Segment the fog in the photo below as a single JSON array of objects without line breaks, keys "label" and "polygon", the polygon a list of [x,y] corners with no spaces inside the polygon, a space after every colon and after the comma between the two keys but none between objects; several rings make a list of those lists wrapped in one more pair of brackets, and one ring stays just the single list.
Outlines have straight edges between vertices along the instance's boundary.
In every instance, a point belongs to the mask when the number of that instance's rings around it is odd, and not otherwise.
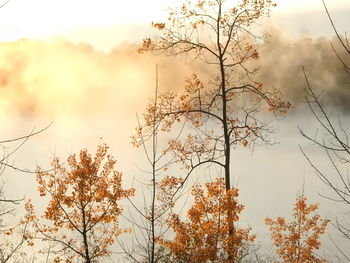
[{"label": "fog", "polygon": [[[105,142],[111,147],[111,151],[117,160],[117,170],[123,171],[125,184],[131,186],[133,179],[144,175],[134,165],[143,166],[145,157],[140,149],[133,148],[130,142],[130,138],[137,124],[135,113],[142,114],[149,99],[153,96],[155,84],[155,65],[159,64],[159,84],[161,89],[180,90],[186,76],[193,72],[205,79],[214,72],[215,68],[194,63],[185,62],[180,59],[137,53],[138,44],[125,43],[117,46],[110,52],[96,50],[87,44],[77,44],[64,40],[45,41],[35,40],[21,40],[14,42],[0,43],[0,117],[2,125],[1,140],[29,134],[33,128],[37,130],[52,124],[48,129],[32,138],[11,157],[11,163],[24,169],[35,170],[36,166],[48,167],[51,158],[58,155],[64,161],[70,153],[75,153],[84,147],[94,151],[100,142]],[[235,185],[240,188],[240,200],[246,207],[241,224],[249,224],[257,234],[262,233],[261,240],[267,239],[267,229],[263,223],[265,217],[286,216],[290,214],[297,192],[304,188],[311,201],[321,202],[321,212],[331,217],[335,208],[332,203],[319,197],[318,192],[327,192],[326,187],[319,181],[299,150],[299,145],[305,147],[316,160],[323,160],[322,154],[310,148],[308,143],[299,135],[298,126],[311,133],[317,129],[317,125],[304,102],[306,83],[300,67],[304,67],[314,89],[322,95],[331,112],[338,114],[348,123],[350,107],[349,79],[331,47],[331,41],[342,57],[342,52],[336,39],[322,38],[314,39],[306,37],[296,39],[287,37],[281,32],[273,28],[265,29],[272,35],[260,46],[261,68],[256,77],[266,85],[279,87],[293,107],[283,119],[272,121],[277,131],[270,136],[277,142],[271,146],[259,145],[252,150],[238,148],[233,151],[232,164]],[[33,197],[39,204],[34,175],[22,173],[7,169],[1,178],[7,181],[5,190],[8,198]],[[9,149],[13,149],[16,145],[8,145]]]}]

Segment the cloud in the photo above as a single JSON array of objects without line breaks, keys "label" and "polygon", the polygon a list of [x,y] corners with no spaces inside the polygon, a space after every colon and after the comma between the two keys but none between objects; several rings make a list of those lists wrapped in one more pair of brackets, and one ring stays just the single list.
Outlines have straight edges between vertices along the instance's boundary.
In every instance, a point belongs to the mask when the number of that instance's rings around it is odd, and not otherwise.
[{"label": "cloud", "polygon": [[291,39],[274,29],[270,30],[271,35],[262,46],[260,51],[262,56],[261,65],[261,69],[258,74],[258,78],[261,78],[264,85],[274,85],[280,88],[284,93],[288,99],[292,101],[294,105],[304,102],[306,82],[301,67],[303,66],[311,84],[316,93],[323,93],[322,97],[329,106],[337,107],[344,112],[350,111],[350,77],[345,71],[341,62],[332,49],[331,44],[332,43],[340,57],[350,65],[350,57],[340,45],[339,41],[336,39],[321,38],[317,39],[307,38]]},{"label": "cloud", "polygon": [[[155,85],[155,65],[159,64],[159,75],[160,87],[164,89],[177,89],[183,86],[185,77],[192,72],[196,72],[205,79],[211,76],[213,72],[213,67],[196,63],[186,63],[180,59],[146,54],[141,55],[137,53],[137,45],[125,43],[116,47],[113,51],[107,53],[95,50],[87,44],[75,44],[62,40],[57,40],[49,42],[34,40],[23,40],[15,42],[0,43],[0,105],[1,111],[16,111],[24,116],[41,115],[54,119],[59,116],[80,118],[86,116],[104,115],[107,110],[122,114],[129,112],[142,112],[145,105],[153,93]],[[318,92],[323,91],[324,98],[332,105],[339,106],[343,111],[348,111],[350,103],[349,77],[345,72],[342,65],[332,50],[330,42],[334,44],[340,56],[349,62],[349,55],[344,52],[335,39],[320,38],[315,40],[310,38],[290,39],[275,29],[270,29],[271,36],[261,46],[261,68],[256,77],[267,86],[275,86],[281,89],[287,97],[295,106],[303,101],[306,82],[302,74],[301,67],[303,65],[314,89]]]},{"label": "cloud", "polygon": [[[183,86],[185,77],[195,71],[201,78],[209,78],[213,72],[212,66],[186,62],[180,59],[137,53],[138,45],[125,43],[116,47],[109,53],[98,51],[85,44],[76,44],[63,40],[50,41],[22,40],[16,42],[0,43],[0,118],[2,125],[2,138],[11,138],[23,135],[34,125],[38,127],[45,126],[53,120],[54,125],[42,134],[34,137],[15,156],[16,163],[22,168],[35,169],[35,162],[46,168],[53,154],[65,159],[69,153],[76,153],[82,148],[95,147],[100,137],[111,146],[111,151],[118,161],[118,170],[125,172],[125,181],[130,184],[134,175],[139,178],[143,174],[132,165],[136,163],[143,168],[145,157],[142,150],[133,149],[130,143],[130,136],[136,124],[135,112],[142,114],[146,104],[154,94],[155,80],[155,65],[159,64],[159,83],[161,89],[178,89]],[[323,95],[329,103],[347,111],[350,104],[349,79],[330,47],[330,40],[325,38],[314,40],[309,38],[291,39],[285,36],[280,32],[270,29],[271,37],[261,45],[261,68],[256,77],[267,86],[274,85],[282,90],[295,107],[303,104],[305,81],[299,66],[304,65],[313,87],[319,92],[323,90]],[[266,210],[256,209],[270,202],[275,202],[271,211],[284,211],[286,198],[292,196],[303,180],[302,175],[312,173],[296,146],[303,141],[296,128],[298,122],[310,124],[308,115],[290,120],[288,116],[280,123],[282,140],[278,147],[270,149],[258,148],[251,159],[242,151],[235,152],[233,160],[234,176],[242,179],[240,183],[242,200],[247,206],[251,218],[262,218],[267,215]],[[13,176],[13,171],[9,169],[8,184],[13,186],[13,193],[25,193],[29,196],[33,196],[35,191],[34,177],[26,175]],[[275,194],[266,194],[266,188],[279,185]],[[309,185],[316,189],[321,189],[315,180],[308,177]],[[342,50],[337,46],[340,55],[348,60]],[[277,204],[275,197],[280,194]],[[251,192],[257,193],[252,198]],[[257,204],[256,196],[260,197]]]},{"label": "cloud", "polygon": [[142,74],[137,67],[132,68],[132,62],[125,60],[125,56],[114,54],[109,55],[94,51],[89,45],[74,45],[66,41],[47,42],[28,40],[23,40],[15,43],[4,43],[0,45],[0,66],[1,100],[9,101],[16,109],[25,114],[36,114],[40,113],[47,114],[91,114],[98,112],[100,108],[113,92],[119,96],[124,96],[126,88],[124,83],[133,70],[135,75]]},{"label": "cloud", "polygon": [[[91,46],[84,44],[75,44],[62,40],[47,42],[35,40],[22,40],[15,42],[0,43],[0,107],[5,107],[9,110],[16,110],[23,114],[29,115],[42,114],[55,116],[59,114],[74,115],[99,114],[107,107],[111,105],[119,105],[118,108],[123,111],[127,109],[134,112],[152,96],[155,83],[155,65],[159,63],[161,75],[160,82],[165,85],[181,86],[186,72],[190,72],[190,65],[186,66],[180,65],[179,61],[172,61],[168,58],[151,56],[151,54],[140,55],[137,51],[137,45],[122,44],[109,53],[94,50]],[[167,83],[170,78],[171,82]]]}]

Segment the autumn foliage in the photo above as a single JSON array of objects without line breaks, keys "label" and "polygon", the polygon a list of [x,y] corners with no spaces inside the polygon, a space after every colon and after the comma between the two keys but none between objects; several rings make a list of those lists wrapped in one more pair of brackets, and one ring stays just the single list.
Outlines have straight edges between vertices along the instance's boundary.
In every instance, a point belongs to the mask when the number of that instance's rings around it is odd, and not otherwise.
[{"label": "autumn foliage", "polygon": [[38,169],[36,177],[39,191],[41,196],[49,198],[49,202],[42,216],[37,216],[30,201],[26,204],[27,218],[32,224],[34,231],[31,237],[53,242],[58,246],[50,251],[56,254],[55,262],[72,262],[77,258],[82,262],[94,262],[98,259],[110,255],[110,247],[119,235],[128,230],[120,228],[118,218],[122,211],[119,201],[133,195],[134,189],[126,190],[122,188],[122,174],[114,169],[116,161],[107,153],[108,147],[102,144],[98,149],[96,154],[93,158],[86,150],[81,150],[78,158],[74,153],[67,160],[69,169],[65,168],[56,157],[52,162],[52,171],[46,172]]},{"label": "autumn foliage", "polygon": [[[257,39],[252,30],[251,26],[262,18],[268,16],[274,4],[271,0],[241,0],[235,1],[213,0],[184,0],[180,6],[169,9],[168,21],[151,23],[153,27],[159,30],[161,35],[158,39],[146,38],[138,51],[177,56],[200,62],[209,70],[211,76],[200,76],[195,73],[186,78],[182,89],[173,89],[157,93],[156,101],[149,104],[144,115],[144,125],[137,128],[133,141],[134,146],[142,146],[146,135],[162,132],[170,133],[168,143],[163,152],[172,155],[171,160],[184,168],[181,173],[159,180],[161,189],[171,189],[163,192],[160,198],[172,206],[174,197],[184,185],[193,171],[202,166],[214,166],[224,172],[224,180],[215,181],[206,185],[206,191],[197,185],[192,192],[195,202],[188,215],[189,223],[181,222],[179,215],[173,215],[170,224],[175,233],[175,239],[171,241],[162,240],[163,244],[176,254],[177,259],[186,262],[236,262],[243,256],[245,245],[253,240],[246,230],[237,229],[234,225],[239,219],[238,215],[242,209],[236,202],[237,190],[232,187],[231,150],[239,146],[253,147],[256,142],[269,143],[268,136],[272,129],[261,119],[263,110],[273,112],[276,116],[285,114],[290,107],[279,90],[273,87],[267,87],[255,79],[259,57]],[[179,135],[177,131],[183,131]]]},{"label": "autumn foliage", "polygon": [[193,186],[192,191],[192,195],[194,199],[194,203],[187,213],[188,221],[186,222],[182,221],[179,215],[174,214],[169,221],[170,226],[174,232],[174,237],[172,240],[160,239],[160,243],[169,249],[178,262],[237,262],[247,254],[249,246],[254,242],[255,235],[250,235],[250,228],[243,228],[235,226],[234,231],[230,233],[231,225],[235,223],[239,220],[239,216],[244,207],[237,202],[238,193],[238,189],[234,188],[227,191],[225,189],[225,184],[223,179],[216,179],[215,181],[206,183],[204,187],[200,185]]},{"label": "autumn foliage", "polygon": [[315,213],[318,208],[317,204],[307,205],[305,196],[299,196],[294,206],[293,221],[288,223],[285,218],[279,217],[275,220],[266,217],[265,223],[269,226],[274,245],[277,249],[277,253],[282,263],[321,263],[326,262],[326,260],[319,258],[315,255],[315,250],[318,250],[320,246],[320,238],[325,232],[329,220],[321,218],[321,215]]},{"label": "autumn foliage", "polygon": [[[42,214],[38,213],[30,199],[25,205],[26,215],[22,222],[25,230],[22,243],[26,242],[31,247],[40,239],[41,252],[46,254],[49,262],[82,262],[86,263],[101,262],[112,254],[112,246],[116,243],[133,262],[222,263],[250,262],[246,261],[256,237],[249,227],[241,227],[238,222],[244,206],[238,202],[238,190],[232,182],[232,150],[238,147],[253,148],[256,142],[269,144],[269,135],[273,130],[264,119],[267,113],[272,113],[274,117],[286,114],[291,106],[278,88],[266,86],[255,78],[259,67],[259,41],[251,26],[270,14],[271,8],[276,5],[270,0],[184,0],[181,6],[169,10],[169,16],[167,22],[155,22],[151,25],[162,34],[158,39],[145,39],[139,51],[178,56],[195,61],[201,61],[210,74],[203,76],[193,73],[186,78],[183,87],[158,92],[158,71],[155,99],[149,104],[132,140],[133,145],[143,148],[151,168],[147,173],[153,176],[144,184],[149,191],[149,196],[143,195],[143,208],[133,201],[128,200],[142,220],[135,220],[131,212],[128,219],[135,231],[130,250],[125,249],[123,242],[116,242],[119,235],[132,231],[118,223],[123,210],[120,202],[134,195],[134,189],[124,189],[122,185],[122,173],[115,170],[116,161],[108,152],[108,147],[104,144],[99,146],[95,155],[89,154],[87,150],[81,150],[79,155],[71,154],[64,165],[57,157],[52,160],[50,170],[36,169],[36,179],[40,196],[48,202]],[[314,253],[320,248],[320,238],[324,233],[329,221],[316,213],[318,208],[317,204],[307,205],[305,196],[299,196],[295,203],[292,222],[280,217],[275,220],[266,217],[265,223],[270,227],[272,240],[281,263],[322,263],[327,262]],[[193,203],[189,207],[186,220],[176,210],[181,194],[196,169],[203,166],[224,176],[203,184],[194,185],[191,189]],[[162,152],[157,153],[158,137],[162,131],[167,137]],[[145,250],[135,252],[135,248]],[[152,150],[147,149],[147,142]]]},{"label": "autumn foliage", "polygon": [[266,87],[254,77],[258,69],[256,62],[259,58],[257,39],[251,32],[251,26],[262,18],[268,16],[274,4],[271,0],[244,0],[234,1],[212,0],[201,0],[191,1],[185,0],[182,5],[169,10],[169,16],[166,22],[152,23],[153,27],[161,31],[161,37],[157,39],[145,39],[139,52],[149,51],[174,56],[181,56],[202,62],[206,67],[210,68],[211,76],[206,79],[194,73],[186,79],[183,89],[177,92],[171,91],[160,92],[157,101],[157,107],[150,103],[144,116],[145,124],[143,131],[138,130],[133,143],[140,146],[140,134],[152,129],[154,120],[161,131],[170,132],[178,128],[177,122],[186,123],[188,129],[186,135],[169,141],[168,151],[173,153],[176,160],[189,170],[193,169],[203,164],[214,164],[225,171],[225,181],[227,190],[231,188],[230,162],[231,154],[231,148],[239,146],[249,147],[258,141],[268,143],[267,135],[272,131],[260,118],[259,111],[264,110],[273,112],[277,115],[286,113],[290,107],[279,90],[273,87]]}]

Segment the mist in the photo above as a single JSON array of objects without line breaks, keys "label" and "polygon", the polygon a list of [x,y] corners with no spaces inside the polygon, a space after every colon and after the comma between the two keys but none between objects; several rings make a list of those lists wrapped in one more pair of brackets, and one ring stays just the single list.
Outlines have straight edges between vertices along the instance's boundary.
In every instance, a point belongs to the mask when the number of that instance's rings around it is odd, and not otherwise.
[{"label": "mist", "polygon": [[304,102],[306,82],[302,70],[303,66],[313,89],[318,93],[323,93],[323,97],[326,103],[340,111],[347,113],[350,109],[349,77],[344,68],[342,62],[338,59],[337,55],[346,63],[350,63],[350,57],[342,47],[339,41],[336,37],[330,38],[323,37],[316,39],[308,37],[296,39],[288,38],[276,29],[267,30],[271,36],[267,38],[261,49],[261,69],[258,73],[265,85],[274,85],[282,90],[288,100],[289,100],[296,106]]},{"label": "mist", "polygon": [[[183,86],[185,77],[194,72],[201,78],[206,79],[216,70],[210,66],[192,62],[185,62],[177,58],[137,53],[138,43],[125,43],[117,46],[110,52],[99,51],[87,44],[77,44],[64,40],[44,41],[25,39],[15,42],[0,43],[0,117],[3,127],[0,137],[6,139],[26,134],[34,128],[38,129],[53,123],[47,130],[28,141],[12,159],[15,164],[22,168],[33,170],[39,165],[44,168],[48,166],[51,158],[55,155],[64,160],[70,153],[76,153],[83,148],[95,149],[101,141],[106,142],[117,160],[117,170],[123,171],[125,183],[129,185],[141,174],[135,166],[135,162],[143,164],[144,157],[143,152],[130,146],[130,138],[137,124],[136,113],[142,116],[145,106],[154,95],[155,83],[155,64],[159,65],[159,85],[162,90],[176,90]],[[305,129],[316,130],[316,125],[304,102],[306,82],[300,66],[303,66],[315,91],[322,94],[325,101],[335,113],[343,113],[347,119],[350,107],[349,79],[345,72],[341,63],[334,53],[330,44],[333,43],[339,55],[347,62],[350,58],[343,54],[336,39],[323,38],[313,39],[308,37],[295,39],[287,37],[280,31],[271,28],[267,30],[271,36],[262,43],[260,49],[260,69],[255,77],[266,86],[275,86],[281,89],[287,100],[291,102],[292,108],[284,119],[272,123],[277,127],[275,136],[277,144],[272,146],[259,146],[252,152],[237,148],[233,153],[232,165],[235,185],[241,188],[240,198],[246,207],[242,224],[250,224],[257,234],[267,232],[262,220],[267,216],[283,216],[289,213],[297,192],[304,184],[311,201],[318,200],[319,196],[313,189],[326,190],[317,179],[299,151],[298,145],[306,143],[297,130],[302,123]],[[8,181],[6,191],[11,197],[26,196],[37,196],[34,175],[24,174],[7,169],[2,177]],[[326,214],[331,214],[331,205],[327,204],[320,209]]]},{"label": "mist", "polygon": [[[0,104],[1,112],[15,112],[26,117],[41,116],[50,118],[73,117],[84,118],[106,113],[108,107],[113,107],[122,113],[142,111],[154,89],[155,65],[159,64],[160,74],[160,85],[162,89],[178,89],[182,87],[185,77],[194,72],[205,79],[213,74],[216,68],[198,63],[184,62],[175,58],[145,54],[141,54],[137,52],[138,45],[125,42],[121,45],[117,46],[110,52],[97,51],[87,44],[76,44],[63,40],[59,40],[46,42],[38,40],[21,40],[16,42],[0,43]],[[335,106],[340,107],[343,111],[347,111],[350,100],[349,81],[341,63],[332,49],[331,42],[339,54],[347,63],[350,59],[339,46],[337,39],[320,38],[316,39],[307,38],[293,39],[287,37],[275,29],[268,29],[269,36],[259,48],[261,59],[259,63],[260,70],[255,78],[260,81],[266,86],[275,86],[281,89],[285,96],[295,107],[303,102],[305,82],[301,68],[303,66],[314,88],[324,92],[324,97]]]}]

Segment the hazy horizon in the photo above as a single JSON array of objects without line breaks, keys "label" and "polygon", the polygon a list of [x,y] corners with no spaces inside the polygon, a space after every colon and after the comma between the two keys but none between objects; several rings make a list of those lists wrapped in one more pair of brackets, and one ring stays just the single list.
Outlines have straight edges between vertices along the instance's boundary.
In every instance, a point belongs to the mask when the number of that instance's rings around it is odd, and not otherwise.
[{"label": "hazy horizon", "polygon": [[[25,0],[12,0],[0,10],[0,15],[9,12],[0,19],[4,34],[0,34],[0,118],[3,125],[0,139],[8,139],[24,135],[53,123],[48,129],[30,139],[11,158],[10,162],[23,169],[35,170],[37,166],[48,167],[53,155],[65,160],[71,154],[86,148],[94,152],[99,143],[104,142],[110,147],[111,153],[117,161],[116,169],[124,173],[124,184],[130,187],[138,176],[146,176],[136,167],[145,165],[145,157],[141,149],[133,148],[130,139],[137,125],[136,112],[141,117],[149,100],[153,97],[155,85],[155,65],[159,66],[159,86],[161,90],[179,90],[183,85],[186,77],[194,72],[204,79],[209,78],[214,71],[213,67],[196,62],[185,62],[181,59],[150,54],[140,54],[136,51],[144,37],[157,36],[154,30],[137,16],[153,5],[159,4],[156,14],[161,8],[173,5],[175,1],[153,1],[141,4],[134,21],[126,13],[123,21],[113,20],[113,3],[104,0],[105,7],[94,11],[95,4],[87,3],[86,12],[81,17],[80,24],[71,22],[83,7],[78,2],[71,6],[64,25],[58,25],[60,13],[51,18],[53,5],[37,0],[26,8],[44,6],[48,11],[43,17],[39,16],[33,23],[25,25],[36,13],[29,15],[26,9],[21,10],[24,20],[16,22],[12,15],[16,13]],[[266,119],[277,129],[271,137],[276,143],[272,145],[261,144],[250,150],[238,147],[232,151],[232,171],[235,185],[240,189],[239,199],[245,206],[241,224],[252,226],[253,232],[258,234],[258,242],[270,242],[267,229],[263,221],[266,216],[290,216],[297,193],[303,189],[311,203],[320,203],[321,214],[333,220],[338,207],[329,200],[322,198],[319,194],[330,193],[326,186],[319,180],[298,147],[302,146],[317,162],[323,162],[324,154],[316,150],[299,133],[299,127],[313,135],[317,129],[317,124],[304,101],[306,82],[301,70],[303,65],[313,88],[324,97],[328,110],[346,126],[350,123],[350,97],[348,77],[343,70],[343,66],[334,54],[330,44],[334,44],[340,55],[344,55],[336,39],[320,1],[315,0],[303,8],[300,1],[281,3],[273,17],[258,27],[271,35],[260,43],[260,69],[255,77],[270,87],[274,86],[280,89],[292,106],[287,115],[279,120],[270,117]],[[34,175],[21,173],[7,168],[0,178],[6,181],[5,191],[7,198],[31,198],[40,205]],[[340,0],[327,3],[341,35],[346,30],[350,3]],[[63,11],[67,3],[63,1],[57,10]],[[53,23],[41,28],[46,18]],[[123,8],[129,8],[138,1],[131,1]],[[102,17],[89,20],[89,13]],[[326,253],[333,253],[334,249],[326,248]],[[104,18],[102,10],[109,9]],[[195,176],[189,182],[196,183]],[[330,226],[329,233],[334,233]],[[29,31],[31,27],[38,30]]]}]

